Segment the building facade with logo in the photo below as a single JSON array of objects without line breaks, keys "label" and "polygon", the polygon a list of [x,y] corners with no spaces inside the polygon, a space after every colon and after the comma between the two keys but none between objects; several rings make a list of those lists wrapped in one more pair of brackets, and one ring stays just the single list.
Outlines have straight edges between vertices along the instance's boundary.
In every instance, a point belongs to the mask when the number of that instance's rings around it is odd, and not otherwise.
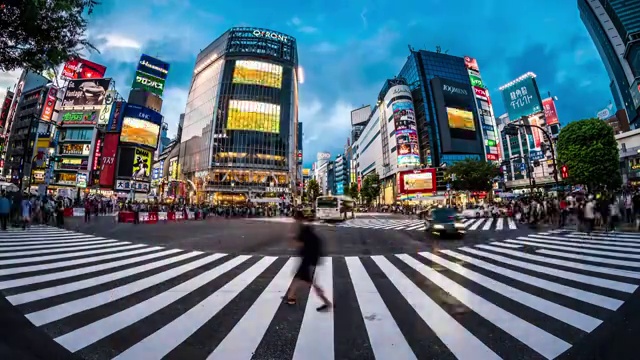
[{"label": "building facade with logo", "polygon": [[294,191],[298,166],[297,156],[298,106],[298,64],[296,39],[288,35],[265,29],[238,27],[227,31],[198,54],[188,97],[180,146],[179,165],[182,177],[192,188],[190,199],[194,201],[208,201],[216,203],[244,202],[256,198],[291,199]]}]

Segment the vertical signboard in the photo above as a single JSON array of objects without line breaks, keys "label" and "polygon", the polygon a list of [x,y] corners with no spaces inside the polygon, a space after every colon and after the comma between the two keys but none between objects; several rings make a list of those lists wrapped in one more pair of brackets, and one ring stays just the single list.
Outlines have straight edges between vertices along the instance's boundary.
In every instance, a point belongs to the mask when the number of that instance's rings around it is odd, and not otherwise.
[{"label": "vertical signboard", "polygon": [[542,104],[535,79],[535,74],[531,73],[528,73],[501,87],[500,88],[505,106],[510,119],[518,119],[524,116],[528,116],[543,111]]},{"label": "vertical signboard", "polygon": [[543,100],[544,113],[545,115],[546,125],[554,125],[559,123],[557,112],[553,98],[548,98]]},{"label": "vertical signboard", "polygon": [[119,140],[119,135],[116,133],[106,133],[104,139],[101,155],[100,178],[99,183],[101,187],[113,187],[114,183],[115,172],[116,166],[115,162]]},{"label": "vertical signboard", "polygon": [[7,119],[11,105],[14,96],[13,92],[8,91],[3,102],[2,106],[0,110],[0,127],[3,127]]},{"label": "vertical signboard", "polygon": [[107,126],[106,131],[109,132],[119,133],[121,129],[122,125],[122,120],[125,106],[127,102],[121,101],[116,101],[113,105],[113,112],[109,119]]},{"label": "vertical signboard", "polygon": [[396,131],[397,166],[415,166],[420,165],[419,144],[413,102],[404,100],[406,101],[397,101],[392,104],[393,117]]},{"label": "vertical signboard", "polygon": [[497,128],[495,122],[489,93],[484,84],[481,77],[476,59],[465,55],[465,63],[473,89],[473,93],[478,110],[478,116],[482,126],[482,135],[484,146],[484,151],[486,160],[493,161],[497,161],[499,152],[499,137],[496,132]]},{"label": "vertical signboard", "polygon": [[101,109],[97,124],[100,126],[106,126],[110,119],[116,95],[116,90],[108,90],[105,97],[104,104],[103,108]]},{"label": "vertical signboard", "polygon": [[52,118],[57,98],[58,89],[53,86],[49,88],[41,114],[40,118],[42,121],[49,122],[53,119]]}]

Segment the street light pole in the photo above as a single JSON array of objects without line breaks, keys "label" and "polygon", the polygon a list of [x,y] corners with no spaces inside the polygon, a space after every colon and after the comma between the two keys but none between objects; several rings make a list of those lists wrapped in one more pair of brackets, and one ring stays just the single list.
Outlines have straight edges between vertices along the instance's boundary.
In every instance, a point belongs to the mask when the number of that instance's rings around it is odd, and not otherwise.
[{"label": "street light pole", "polygon": [[553,173],[555,182],[557,187],[559,187],[559,184],[557,170],[557,163],[553,143],[551,137],[546,130],[541,127],[537,125],[516,124],[512,123],[506,126],[509,127],[538,128],[543,134],[549,143],[551,152],[554,169]]}]

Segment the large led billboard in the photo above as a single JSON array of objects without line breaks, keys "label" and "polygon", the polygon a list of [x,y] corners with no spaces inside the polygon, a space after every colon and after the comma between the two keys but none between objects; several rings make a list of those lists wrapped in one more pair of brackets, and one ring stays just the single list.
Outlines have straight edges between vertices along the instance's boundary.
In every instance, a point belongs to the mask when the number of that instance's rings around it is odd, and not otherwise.
[{"label": "large led billboard", "polygon": [[528,116],[538,112],[543,111],[542,103],[539,94],[535,80],[535,75],[528,73],[513,81],[501,87],[500,88],[505,107],[510,119],[515,120],[519,119],[524,116]]},{"label": "large led billboard", "polygon": [[404,100],[402,101],[397,101],[392,104],[393,117],[396,131],[395,131],[397,158],[397,162],[398,166],[420,165],[419,144],[413,102]]},{"label": "large led billboard", "polygon": [[237,130],[254,131],[276,133],[280,133],[280,107],[279,105],[260,102],[240,100],[230,100],[227,121],[227,130]]},{"label": "large led billboard", "polygon": [[107,78],[105,79],[96,79],[74,80],[69,81],[62,104],[62,109],[81,109],[85,110],[101,108],[103,105],[111,80],[112,79]]},{"label": "large led billboard", "polygon": [[236,60],[233,76],[233,83],[240,84],[246,84],[267,86],[268,87],[281,88],[283,72],[282,66],[265,62],[248,60]]},{"label": "large led billboard", "polygon": [[160,129],[161,126],[148,121],[136,118],[128,117],[124,117],[121,130],[120,141],[124,143],[136,144],[156,148]]},{"label": "large led billboard", "polygon": [[398,186],[400,194],[413,194],[417,193],[430,194],[436,192],[436,170],[432,168],[404,171],[398,173]]},{"label": "large led billboard", "polygon": [[106,71],[106,67],[102,65],[80,58],[74,58],[66,62],[63,69],[61,73],[61,77],[65,79],[73,80],[78,79],[96,79],[103,78]]},{"label": "large led billboard", "polygon": [[165,62],[147,55],[146,54],[142,54],[137,67],[137,71],[147,74],[160,79],[165,80],[168,74],[170,66],[169,64]]},{"label": "large led billboard", "polygon": [[148,181],[150,177],[151,173],[151,163],[152,155],[151,151],[139,148],[135,148],[135,158],[133,163],[132,174],[133,178]]},{"label": "large led billboard", "polygon": [[464,130],[471,131],[475,132],[475,124],[474,120],[473,113],[469,111],[446,107],[447,112],[449,128],[452,129],[459,129]]},{"label": "large led billboard", "polygon": [[165,84],[165,80],[142,72],[141,71],[137,71],[132,84],[132,88],[135,89],[139,88],[157,95],[162,96],[164,89]]}]

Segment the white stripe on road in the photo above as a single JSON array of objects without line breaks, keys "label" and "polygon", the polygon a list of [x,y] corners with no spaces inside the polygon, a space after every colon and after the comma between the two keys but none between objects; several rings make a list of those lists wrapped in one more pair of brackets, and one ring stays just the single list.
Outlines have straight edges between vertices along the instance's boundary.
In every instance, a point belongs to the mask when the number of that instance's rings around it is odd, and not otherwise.
[{"label": "white stripe on road", "polygon": [[19,264],[44,261],[74,257],[86,255],[90,255],[110,252],[126,250],[134,249],[138,248],[147,247],[147,245],[141,244],[132,245],[96,250],[77,252],[43,256],[22,258],[5,260],[0,260],[0,265],[8,265]]},{"label": "white stripe on road", "polygon": [[295,270],[298,264],[299,260],[295,258],[291,258],[287,262],[240,320],[226,336],[222,341],[208,357],[207,359],[241,360],[250,359],[259,345],[274,317],[276,312],[282,303],[282,298],[284,297],[292,281]]},{"label": "white stripe on road", "polygon": [[0,242],[0,250],[3,250],[5,246],[22,245],[50,244],[54,244],[75,243],[83,241],[96,240],[104,240],[104,237],[96,237],[88,235],[90,236],[67,237],[69,236],[62,237],[58,239],[51,240],[23,241],[14,241]]},{"label": "white stripe on road", "polygon": [[[324,304],[315,294],[310,294],[307,303],[292,359],[295,360],[321,360],[330,358],[334,356],[334,314],[332,310],[327,313],[316,312],[316,308]],[[333,302],[333,277],[332,258],[329,257],[325,259],[323,264],[316,268],[314,278],[314,282],[324,289],[326,297]],[[317,335],[322,333],[322,337]]]},{"label": "white stripe on road", "polygon": [[91,245],[76,247],[71,247],[51,249],[37,250],[26,251],[16,252],[0,253],[0,257],[10,257],[27,255],[31,255],[46,254],[58,252],[73,251],[91,249],[110,247],[126,245],[132,243],[128,242],[117,242],[115,243],[103,244],[95,245]]},{"label": "white stripe on road", "polygon": [[484,225],[482,229],[483,230],[485,231],[490,229],[494,219],[490,217]]},{"label": "white stripe on road", "polygon": [[501,246],[509,248],[522,248],[523,246],[521,245],[511,244],[499,242],[492,242],[489,244],[496,246]]},{"label": "white stripe on road", "polygon": [[203,286],[250,258],[250,256],[243,255],[235,258],[216,267],[151,298],[110,316],[102,319],[54,339],[57,342],[71,352],[75,352],[84,348],[124,328],[141,320]]},{"label": "white stripe on road", "polygon": [[496,228],[497,231],[503,230],[503,226],[504,218],[501,217],[497,219]]},{"label": "white stripe on road", "polygon": [[[583,248],[587,248],[607,250],[613,250],[640,254],[640,249],[616,246],[599,245],[589,244],[577,239],[576,240],[566,239],[565,241],[547,240],[535,238],[525,237],[518,237],[517,240],[532,241],[549,244],[579,246]],[[504,240],[508,242],[511,240]]]},{"label": "white stripe on road", "polygon": [[[453,296],[460,302],[479,315],[542,355],[550,359],[555,358],[572,346],[570,344],[543,330],[534,325],[529,323],[517,316],[506,311],[472,292],[433,269],[425,265],[408,255],[395,255],[411,267],[420,273],[447,293]],[[474,359],[485,358],[476,354]]]},{"label": "white stripe on road", "polygon": [[[380,359],[391,359],[395,358],[405,360],[416,359],[415,355],[381,297],[374,284],[361,262],[357,257],[346,257],[345,259],[360,310],[369,338],[370,342],[375,358]],[[375,317],[376,321],[366,321],[370,317]]]},{"label": "white stripe on road", "polygon": [[452,317],[400,271],[390,263],[387,259],[382,256],[372,256],[371,258],[384,273],[391,282],[405,298],[408,302],[422,319],[434,332],[439,339],[444,343],[457,359],[462,360],[475,360],[479,359],[488,360],[497,360],[501,358]]},{"label": "white stripe on road", "polygon": [[119,360],[160,359],[164,357],[172,350],[203,326],[252,282],[270,265],[278,258],[274,257],[264,257],[259,261],[231,281],[180,316],[151,335],[136,344],[115,358]]},{"label": "white stripe on road", "polygon": [[[540,243],[528,241],[524,241],[510,240],[510,242],[525,245],[529,245],[537,247],[570,251],[575,252],[592,254],[617,257],[635,259],[640,259],[640,255],[632,254],[627,254],[614,252],[610,252],[598,250],[594,250],[586,249],[578,247],[573,247],[554,245]],[[570,245],[575,245],[573,244],[567,244]]]},{"label": "white stripe on road", "polygon": [[59,250],[54,248],[60,248],[85,245],[94,244],[116,243],[119,241],[111,239],[112,240],[89,241],[85,241],[74,243],[52,244],[34,245],[30,244],[28,245],[18,246],[0,247],[0,251],[14,251],[18,250],[41,249],[53,249],[52,251]]},{"label": "white stripe on road", "polygon": [[485,219],[479,219],[472,225],[471,226],[468,230],[476,230],[484,220]]},{"label": "white stripe on road", "polygon": [[621,260],[606,258],[590,256],[578,254],[567,253],[551,250],[541,249],[535,251],[538,253],[557,256],[561,257],[570,258],[584,261],[588,261],[608,264],[632,267],[640,267],[640,262],[637,262]]},{"label": "white stripe on road", "polygon": [[509,229],[514,230],[518,229],[513,219],[509,217],[510,218],[507,218],[508,225]]},{"label": "white stripe on road", "polygon": [[526,237],[522,237],[522,239],[526,239],[527,237],[532,238],[547,240],[559,240],[573,244],[598,244],[602,245],[623,246],[632,248],[632,249],[640,247],[640,243],[630,243],[623,241],[592,240],[588,239],[572,238],[543,235],[535,234],[531,234]]}]

